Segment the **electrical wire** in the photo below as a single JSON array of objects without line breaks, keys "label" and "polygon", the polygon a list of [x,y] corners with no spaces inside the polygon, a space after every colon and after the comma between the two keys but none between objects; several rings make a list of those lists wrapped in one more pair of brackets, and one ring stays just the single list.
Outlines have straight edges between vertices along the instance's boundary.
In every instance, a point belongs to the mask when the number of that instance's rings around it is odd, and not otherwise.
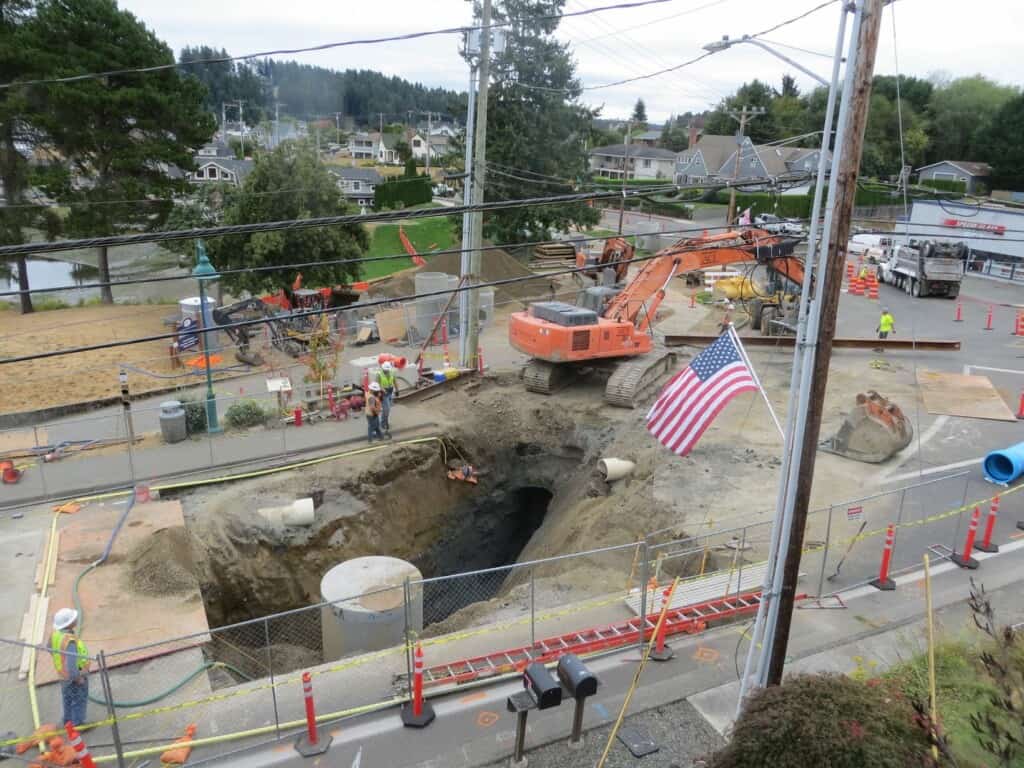
[{"label": "electrical wire", "polygon": [[[211,57],[184,62],[176,62],[145,67],[126,68],[87,73],[57,78],[48,78],[0,83],[0,90],[20,86],[55,84],[135,74],[143,74],[200,65],[224,63],[277,56],[321,51],[347,47],[406,41],[441,35],[458,34],[487,29],[484,25],[472,26],[466,25],[387,36],[340,41],[299,48],[277,49],[235,56]],[[630,9],[667,3],[674,0],[636,0],[572,12],[532,16],[492,22],[489,28],[493,29],[512,26],[522,23],[585,16],[612,10]]]},{"label": "electrical wire", "polygon": [[[567,268],[549,272],[501,279],[460,286],[453,289],[443,289],[397,297],[387,298],[360,303],[358,307],[317,309],[291,313],[290,320],[319,317],[323,315],[355,310],[362,311],[378,306],[411,301],[415,299],[443,296],[447,297],[451,294],[521,283],[533,280],[539,280],[586,271],[593,267],[584,266]],[[6,365],[139,344],[178,338],[178,333],[170,332],[131,339],[106,342],[98,344],[47,351],[13,357],[0,358],[0,365]],[[259,318],[218,325],[218,330],[255,326],[276,322],[276,318]],[[636,257],[628,262],[634,264],[658,258],[658,253],[647,256]],[[681,248],[679,253],[700,249],[704,246],[696,245],[689,249]],[[609,262],[603,266],[610,267],[627,262]]]}]

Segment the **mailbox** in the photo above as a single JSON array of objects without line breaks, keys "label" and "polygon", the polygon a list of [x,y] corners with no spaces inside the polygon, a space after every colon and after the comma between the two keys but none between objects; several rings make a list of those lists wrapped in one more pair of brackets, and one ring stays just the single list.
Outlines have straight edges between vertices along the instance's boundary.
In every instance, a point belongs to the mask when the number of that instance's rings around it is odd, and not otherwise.
[{"label": "mailbox", "polygon": [[526,667],[523,678],[525,688],[530,692],[537,704],[537,708],[541,710],[561,705],[562,689],[542,663],[533,662]]},{"label": "mailbox", "polygon": [[557,669],[558,678],[570,696],[577,699],[585,698],[595,694],[598,686],[598,680],[575,654],[568,654],[561,657],[558,662]]}]

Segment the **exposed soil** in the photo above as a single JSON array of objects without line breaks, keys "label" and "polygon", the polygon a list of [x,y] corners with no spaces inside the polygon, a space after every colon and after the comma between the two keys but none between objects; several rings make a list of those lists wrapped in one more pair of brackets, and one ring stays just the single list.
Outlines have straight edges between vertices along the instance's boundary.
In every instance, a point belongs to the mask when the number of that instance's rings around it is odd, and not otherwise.
[{"label": "exposed soil", "polygon": [[127,589],[137,593],[154,596],[192,592],[197,588],[196,568],[191,537],[184,528],[167,528],[158,530],[134,547],[126,556],[129,565]]}]

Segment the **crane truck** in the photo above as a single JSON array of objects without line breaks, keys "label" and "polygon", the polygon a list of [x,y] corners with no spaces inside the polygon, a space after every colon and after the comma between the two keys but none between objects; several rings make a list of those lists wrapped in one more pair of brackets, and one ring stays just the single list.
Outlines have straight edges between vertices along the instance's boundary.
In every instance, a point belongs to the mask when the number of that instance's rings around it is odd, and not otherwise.
[{"label": "crane truck", "polygon": [[[571,382],[581,369],[611,368],[605,391],[605,400],[615,406],[631,408],[676,364],[675,354],[655,342],[651,325],[672,278],[692,271],[745,262],[764,264],[774,274],[800,287],[804,273],[802,261],[792,256],[797,240],[755,229],[746,229],[678,241],[643,262],[629,283],[598,285],[582,289],[575,305],[552,301],[532,303],[527,311],[512,313],[509,323],[509,344],[532,358],[523,373],[527,390],[548,395]],[[766,296],[764,302],[774,301]]]}]

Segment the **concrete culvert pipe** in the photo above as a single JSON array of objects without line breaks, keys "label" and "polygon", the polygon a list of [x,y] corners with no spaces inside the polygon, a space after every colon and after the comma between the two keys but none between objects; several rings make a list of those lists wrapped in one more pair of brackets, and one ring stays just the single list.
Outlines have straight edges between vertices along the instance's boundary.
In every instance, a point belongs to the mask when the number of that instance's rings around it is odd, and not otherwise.
[{"label": "concrete culvert pipe", "polygon": [[273,524],[282,524],[292,526],[309,526],[315,522],[315,512],[313,498],[307,497],[295,501],[287,505],[277,507],[259,508],[258,514]]},{"label": "concrete culvert pipe", "polygon": [[991,452],[986,456],[983,462],[984,471],[989,478],[998,483],[1011,483],[1024,474],[1024,441],[1007,448]]},{"label": "concrete culvert pipe", "polygon": [[635,463],[631,461],[614,458],[603,458],[598,461],[597,466],[606,481],[611,482],[621,479],[632,473],[635,469]]}]

